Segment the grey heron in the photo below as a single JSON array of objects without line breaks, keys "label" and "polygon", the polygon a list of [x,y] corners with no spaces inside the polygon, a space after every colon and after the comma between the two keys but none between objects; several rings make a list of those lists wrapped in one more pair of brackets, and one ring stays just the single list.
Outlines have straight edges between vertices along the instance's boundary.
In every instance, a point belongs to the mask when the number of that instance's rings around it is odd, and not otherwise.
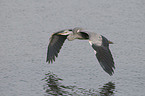
[{"label": "grey heron", "polygon": [[46,62],[53,63],[54,60],[55,62],[55,58],[58,57],[58,54],[62,46],[66,39],[68,39],[70,41],[75,40],[73,39],[88,40],[94,50],[96,56],[100,64],[104,71],[108,73],[111,76],[114,72],[115,66],[113,58],[111,52],[109,48],[109,44],[113,44],[114,43],[108,40],[108,39],[101,35],[96,33],[90,32],[89,32],[82,30],[82,28],[77,27],[73,29],[68,29],[57,32],[51,35],[50,39],[47,52],[47,57]]}]

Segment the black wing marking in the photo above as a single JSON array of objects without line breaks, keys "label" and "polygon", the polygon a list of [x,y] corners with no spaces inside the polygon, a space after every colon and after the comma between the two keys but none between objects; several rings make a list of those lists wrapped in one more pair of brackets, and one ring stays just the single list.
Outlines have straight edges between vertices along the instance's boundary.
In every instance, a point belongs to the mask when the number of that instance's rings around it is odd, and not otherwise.
[{"label": "black wing marking", "polygon": [[47,62],[51,63],[49,62],[53,63],[54,60],[55,62],[55,57],[57,57],[59,52],[60,52],[60,50],[63,44],[67,38],[68,35],[58,35],[56,34],[61,32],[56,32],[58,33],[55,33],[51,36],[50,41],[48,47],[47,53],[47,57],[46,62]]},{"label": "black wing marking", "polygon": [[104,71],[105,71],[110,75],[112,75],[114,72],[115,67],[114,64],[113,58],[110,50],[109,49],[109,43],[108,45],[106,39],[107,41],[106,37],[104,40],[104,37],[102,37],[103,41],[105,40],[105,44],[102,44],[102,46],[98,46],[94,44],[92,44],[93,49],[96,51],[96,56],[100,64]]}]

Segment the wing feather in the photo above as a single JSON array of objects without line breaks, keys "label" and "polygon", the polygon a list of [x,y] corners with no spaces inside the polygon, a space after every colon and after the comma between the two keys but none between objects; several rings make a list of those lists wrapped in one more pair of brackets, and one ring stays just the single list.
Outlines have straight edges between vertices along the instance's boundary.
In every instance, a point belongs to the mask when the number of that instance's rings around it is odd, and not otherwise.
[{"label": "wing feather", "polygon": [[55,57],[58,57],[58,53],[59,53],[61,48],[63,44],[67,38],[68,35],[57,35],[57,33],[60,33],[58,32],[54,34],[53,34],[50,39],[49,46],[48,44],[47,57],[46,62],[53,63],[54,60],[55,62]]},{"label": "wing feather", "polygon": [[96,46],[93,44],[92,46],[93,48],[96,52],[96,56],[101,66],[104,70],[105,71],[110,75],[112,75],[114,72],[113,67],[115,70],[114,62],[112,56],[112,55],[109,49],[101,46]]},{"label": "wing feather", "polygon": [[115,67],[114,64],[113,58],[111,52],[109,48],[109,44],[108,40],[104,37],[102,35],[102,45],[100,46],[96,45],[98,44],[92,43],[93,50],[94,49],[96,52],[96,56],[100,64],[104,71],[108,73],[110,75],[112,75],[114,72]]}]

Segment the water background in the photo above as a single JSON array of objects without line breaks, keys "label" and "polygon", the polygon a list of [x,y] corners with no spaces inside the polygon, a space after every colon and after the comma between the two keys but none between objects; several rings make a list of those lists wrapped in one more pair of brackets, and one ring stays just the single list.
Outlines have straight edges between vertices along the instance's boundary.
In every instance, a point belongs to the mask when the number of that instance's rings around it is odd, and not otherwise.
[{"label": "water background", "polygon": [[[1,0],[0,3],[0,92],[1,96],[43,96],[49,94],[44,87],[47,83],[44,79],[48,73],[52,73],[63,79],[61,82],[62,85],[69,86],[77,86],[77,88],[82,88],[86,90],[93,89],[99,92],[102,87],[112,81],[113,86],[115,87],[113,93],[114,96],[144,96],[145,92],[145,69],[145,24],[145,0],[77,0],[19,0]],[[55,32],[64,29],[73,28],[76,27],[81,27],[88,30],[101,34],[110,40],[114,42],[114,44],[110,45],[110,49],[113,55],[115,61],[116,67],[114,76],[110,76],[103,71],[96,58],[93,50],[87,41],[76,40],[72,42],[66,41],[59,55],[54,64],[46,64],[46,55],[49,38],[51,34]]]}]

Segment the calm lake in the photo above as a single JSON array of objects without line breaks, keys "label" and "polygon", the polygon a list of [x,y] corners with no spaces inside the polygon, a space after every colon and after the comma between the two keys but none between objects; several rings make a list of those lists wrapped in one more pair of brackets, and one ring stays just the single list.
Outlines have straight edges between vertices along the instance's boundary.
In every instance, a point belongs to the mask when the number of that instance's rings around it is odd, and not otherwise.
[{"label": "calm lake", "polygon": [[[0,63],[0,92],[1,96],[71,96],[144,96],[145,92],[145,10],[145,1],[143,0],[82,0],[35,0],[0,0]],[[55,62],[51,64],[46,63],[46,55],[50,36],[55,32],[65,29],[73,28],[76,27],[81,27],[91,32],[95,32],[104,36],[110,40],[115,43],[110,45],[110,49],[112,53],[115,63],[116,68],[113,76],[109,76],[108,74],[104,72],[97,60],[93,50],[88,41],[84,40],[75,40],[71,42],[66,40]]]}]

